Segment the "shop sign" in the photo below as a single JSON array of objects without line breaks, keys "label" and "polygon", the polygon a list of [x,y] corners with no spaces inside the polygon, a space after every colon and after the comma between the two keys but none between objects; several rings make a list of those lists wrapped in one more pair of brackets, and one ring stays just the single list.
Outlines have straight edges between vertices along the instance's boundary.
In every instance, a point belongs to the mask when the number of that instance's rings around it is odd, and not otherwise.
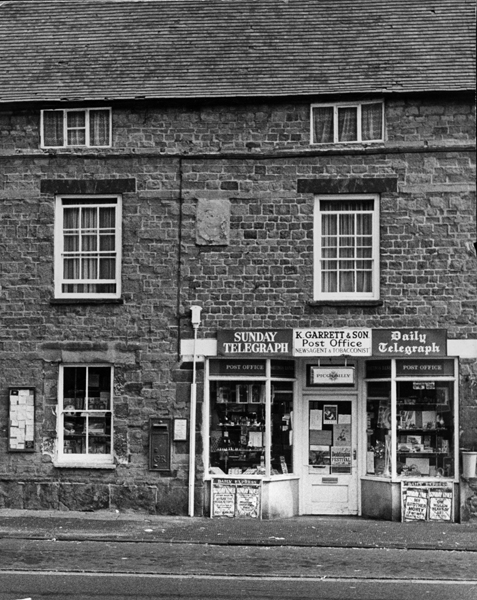
[{"label": "shop sign", "polygon": [[268,356],[292,356],[292,330],[286,330],[276,329],[270,330],[258,329],[256,330],[224,330],[218,331],[217,339],[218,345],[217,351],[218,355],[225,356],[251,355]]},{"label": "shop sign", "polygon": [[266,364],[265,360],[242,359],[234,360],[220,360],[214,359],[210,361],[209,372],[210,375],[221,376],[225,375],[242,376],[258,376],[262,377],[266,375]]},{"label": "shop sign", "polygon": [[447,330],[412,329],[373,329],[373,356],[384,356],[388,357],[401,356],[411,356],[422,357],[443,356],[447,355]]},{"label": "shop sign", "polygon": [[410,376],[427,377],[431,375],[434,376],[454,376],[454,360],[451,359],[447,360],[396,360],[396,374],[398,377],[405,376]]},{"label": "shop sign", "polygon": [[311,366],[310,371],[310,384],[313,385],[339,386],[346,385],[353,385],[355,382],[355,369],[351,367],[319,367]]},{"label": "shop sign", "polygon": [[293,354],[296,356],[325,356],[329,357],[334,356],[348,355],[356,357],[371,356],[372,346],[372,329],[362,328],[338,329],[309,329],[297,329],[293,330],[294,337],[293,342]]}]

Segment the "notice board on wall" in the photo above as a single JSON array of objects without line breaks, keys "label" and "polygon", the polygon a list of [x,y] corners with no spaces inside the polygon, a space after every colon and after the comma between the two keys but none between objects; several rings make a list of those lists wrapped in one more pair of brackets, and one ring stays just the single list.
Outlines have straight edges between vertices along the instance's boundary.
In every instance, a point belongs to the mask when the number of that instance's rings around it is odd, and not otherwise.
[{"label": "notice board on wall", "polygon": [[212,479],[211,505],[211,517],[227,517],[231,518],[238,517],[261,518],[261,482],[256,480],[238,479]]},{"label": "notice board on wall", "polygon": [[452,481],[413,481],[401,481],[401,509],[402,521],[454,521],[454,486]]},{"label": "notice board on wall", "polygon": [[29,388],[9,388],[9,420],[8,443],[8,450],[14,452],[34,452],[35,407],[35,389]]}]

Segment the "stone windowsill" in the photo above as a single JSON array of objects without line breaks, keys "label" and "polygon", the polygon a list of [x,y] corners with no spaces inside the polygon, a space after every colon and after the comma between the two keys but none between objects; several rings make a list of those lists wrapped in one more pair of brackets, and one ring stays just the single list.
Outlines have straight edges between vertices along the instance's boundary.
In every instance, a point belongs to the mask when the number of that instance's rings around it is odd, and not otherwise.
[{"label": "stone windowsill", "polygon": [[68,299],[50,299],[50,305],[98,305],[109,304],[120,305],[124,304],[124,300],[119,298],[120,299],[84,299],[86,298],[78,299]]},{"label": "stone windowsill", "polygon": [[308,301],[307,304],[312,307],[326,306],[345,307],[374,307],[383,306],[384,302],[381,300],[318,300],[314,301]]},{"label": "stone windowsill", "polygon": [[54,467],[58,468],[81,469],[105,469],[112,470],[116,469],[116,465],[114,463],[98,462],[94,462],[88,463],[79,461],[73,462],[65,462],[57,460],[53,460]]}]

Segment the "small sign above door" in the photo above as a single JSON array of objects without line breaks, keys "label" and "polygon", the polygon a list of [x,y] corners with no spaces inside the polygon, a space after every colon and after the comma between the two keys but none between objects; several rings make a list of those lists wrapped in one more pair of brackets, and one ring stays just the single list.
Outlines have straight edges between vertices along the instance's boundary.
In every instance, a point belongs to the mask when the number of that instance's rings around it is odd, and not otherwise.
[{"label": "small sign above door", "polygon": [[331,367],[311,366],[310,369],[309,385],[336,386],[344,386],[354,385],[355,381],[355,367]]}]

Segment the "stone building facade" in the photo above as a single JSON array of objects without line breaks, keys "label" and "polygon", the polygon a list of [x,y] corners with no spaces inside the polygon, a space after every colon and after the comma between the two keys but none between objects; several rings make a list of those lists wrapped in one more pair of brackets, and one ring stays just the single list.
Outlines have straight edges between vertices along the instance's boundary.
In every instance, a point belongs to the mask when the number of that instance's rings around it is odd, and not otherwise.
[{"label": "stone building facade", "polygon": [[[46,93],[36,100],[4,101],[0,109],[0,326],[0,507],[71,510],[132,509],[161,514],[187,514],[201,514],[213,513],[213,420],[216,364],[220,356],[233,367],[260,360],[273,373],[259,379],[264,391],[273,379],[274,359],[267,349],[223,356],[219,338],[232,332],[269,332],[270,339],[296,331],[374,333],[379,330],[406,335],[445,336],[446,348],[434,356],[392,353],[393,369],[408,359],[429,359],[430,368],[454,359],[452,374],[443,375],[456,407],[445,462],[419,462],[423,477],[445,479],[453,489],[456,519],[476,518],[476,478],[461,477],[458,449],[477,450],[477,305],[474,97],[470,85],[440,90],[438,77],[422,89],[388,93],[376,84],[363,92],[270,95],[249,93],[240,98],[137,98],[53,99]],[[366,408],[367,362],[344,351],[328,359],[279,357],[296,363],[283,381],[294,388],[294,410],[284,410],[282,427],[294,422],[294,455],[278,476],[272,453],[253,475],[265,474],[262,491],[262,516],[314,513],[305,497],[315,490],[313,482],[301,483],[313,470],[298,439],[308,433],[306,401],[312,411],[322,410],[320,392],[306,378],[314,365],[356,369],[354,389],[357,405],[340,424],[353,426],[349,462],[359,475],[354,514],[397,519],[401,516],[397,490],[401,471],[391,477],[392,491],[382,488],[382,473],[367,468],[370,407]],[[379,207],[379,278],[375,297],[354,299],[321,297],[316,290],[317,199],[339,199],[356,200],[373,198]],[[79,228],[60,221],[70,206],[85,212],[94,204],[119,212],[120,294],[58,293],[58,239]],[[362,102],[382,104],[384,130],[375,143],[312,143],[313,106],[361,106]],[[66,110],[83,114],[90,110],[109,111],[111,144],[56,147],[45,145],[47,112]],[[75,404],[65,389],[72,375],[89,378],[89,406]],[[33,391],[34,406],[21,433],[17,396]],[[76,435],[87,438],[81,420],[88,419],[88,449],[76,450],[66,426],[75,421]],[[111,235],[112,226],[84,225],[80,235]],[[191,388],[197,378],[197,420],[190,430]],[[159,428],[162,466],[154,463],[154,427]],[[192,328],[190,306],[202,307],[199,329]],[[225,380],[226,384],[253,386],[254,378]],[[16,447],[17,441],[29,429],[33,431],[30,444]],[[192,429],[196,436],[194,466],[190,462]],[[328,391],[328,401],[339,405],[338,390]],[[392,440],[397,450],[401,432],[395,428]],[[443,384],[429,379],[413,388]],[[92,388],[103,403],[94,408]],[[373,352],[365,355],[370,360],[384,360]],[[281,495],[290,501],[285,508],[276,497]],[[393,469],[404,468],[396,457]],[[248,449],[258,442],[250,435]],[[110,384],[102,380],[111,369]],[[220,462],[220,475],[229,475]]]}]

